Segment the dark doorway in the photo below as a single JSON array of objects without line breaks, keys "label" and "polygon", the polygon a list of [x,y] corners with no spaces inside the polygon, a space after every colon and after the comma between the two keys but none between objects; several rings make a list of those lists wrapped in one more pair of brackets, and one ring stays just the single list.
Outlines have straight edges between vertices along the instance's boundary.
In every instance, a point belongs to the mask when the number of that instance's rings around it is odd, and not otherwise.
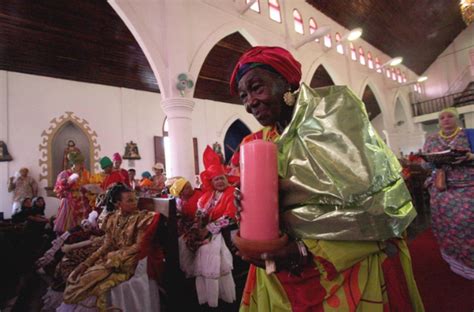
[{"label": "dark doorway", "polygon": [[250,134],[251,132],[249,129],[241,120],[237,119],[238,120],[234,121],[227,131],[224,140],[225,154],[226,164],[230,160],[232,156],[244,137]]},{"label": "dark doorway", "polygon": [[362,101],[364,102],[367,112],[370,121],[371,121],[378,116],[381,112],[380,107],[376,98],[372,90],[369,86],[366,86],[366,87],[363,94]]},{"label": "dark doorway", "polygon": [[323,65],[320,65],[316,70],[312,78],[310,85],[310,87],[315,88],[330,86],[334,85],[334,83],[328,72],[326,70]]}]

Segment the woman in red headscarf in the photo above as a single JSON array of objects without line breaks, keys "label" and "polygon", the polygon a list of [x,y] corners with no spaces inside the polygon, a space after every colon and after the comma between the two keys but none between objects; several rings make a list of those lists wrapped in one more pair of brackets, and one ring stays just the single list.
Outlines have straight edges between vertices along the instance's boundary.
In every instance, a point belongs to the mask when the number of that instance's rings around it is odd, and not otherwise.
[{"label": "woman in red headscarf", "polygon": [[[287,245],[272,253],[266,253],[257,258],[243,258],[251,264],[241,304],[241,312],[280,311],[424,311],[413,276],[409,252],[403,237],[403,232],[416,214],[399,172],[400,168],[393,155],[374,132],[361,101],[346,87],[340,86],[316,89],[299,84],[301,77],[301,66],[287,50],[277,47],[254,47],[242,55],[234,69],[230,83],[231,93],[238,94],[246,110],[253,115],[264,128],[246,137],[243,143],[259,139],[274,142],[278,147],[279,189],[281,230],[290,236]],[[265,259],[276,263],[276,273],[265,273]],[[231,160],[234,165],[238,164],[238,153]],[[265,192],[265,185],[261,185],[258,192]],[[239,193],[239,198],[245,198],[246,194]]]},{"label": "woman in red headscarf", "polygon": [[121,169],[122,162],[122,158],[120,154],[116,152],[117,153],[114,153],[112,157],[113,165],[113,171],[115,171],[119,172],[122,178],[122,182],[128,186],[128,187],[132,187],[131,186],[129,178],[128,171],[122,168]]},{"label": "woman in red headscarf", "polygon": [[234,187],[230,185],[225,174],[225,168],[221,165],[218,155],[208,146],[204,154],[204,162],[206,170],[201,173],[204,192],[198,201],[194,224],[188,232],[180,238],[180,262],[181,268],[188,277],[195,277],[197,295],[200,304],[207,304],[211,307],[217,307],[219,299],[230,303],[236,300],[235,285],[232,275],[232,256],[224,241],[221,231],[225,228],[235,223],[236,208],[234,204]]}]

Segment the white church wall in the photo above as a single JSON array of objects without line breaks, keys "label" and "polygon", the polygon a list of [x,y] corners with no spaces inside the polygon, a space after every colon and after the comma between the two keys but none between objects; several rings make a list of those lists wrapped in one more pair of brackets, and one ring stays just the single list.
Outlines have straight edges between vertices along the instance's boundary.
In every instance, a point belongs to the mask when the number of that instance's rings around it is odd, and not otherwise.
[{"label": "white church wall", "polygon": [[[463,74],[466,70],[466,75],[470,77],[471,81],[474,77],[474,71],[468,69],[469,65],[474,68],[474,58],[471,62],[471,58],[470,54],[474,54],[474,24],[471,24],[457,36],[455,40],[444,50],[423,74],[429,78],[424,84],[425,86],[425,94],[427,99],[445,96],[451,85],[457,81]],[[455,93],[463,90],[454,90]]]},{"label": "white church wall", "polygon": [[[23,166],[29,167],[32,177],[38,180],[40,167],[38,162],[41,156],[38,146],[42,142],[41,133],[49,128],[51,120],[62,115],[66,112],[73,112],[75,116],[87,120],[91,129],[97,133],[98,143],[101,147],[100,156],[110,156],[115,152],[124,153],[125,142],[132,140],[137,142],[142,159],[134,162],[137,172],[150,169],[154,160],[153,135],[159,135],[162,128],[154,121],[164,117],[159,104],[161,95],[153,93],[100,85],[23,74],[3,71],[2,76],[8,75],[7,104],[8,113],[9,151],[15,160],[1,165],[8,166],[8,171],[2,170],[2,181]],[[10,214],[11,193],[6,196],[2,194],[0,205],[7,218]],[[58,207],[58,200],[53,198],[46,198],[47,204],[47,214],[52,215]],[[45,196],[46,180],[41,180],[40,185],[40,195]],[[128,169],[128,162],[124,161],[123,167]],[[2,189],[6,187],[6,183],[2,183]]]},{"label": "white church wall", "polygon": [[[4,71],[0,71],[0,139],[6,142],[14,160],[10,162],[0,162],[0,212],[4,212],[5,218],[9,218],[11,213],[11,196],[6,189],[8,180],[18,169],[25,166],[29,168],[31,176],[40,183],[40,195],[46,197],[48,217],[56,213],[59,203],[56,198],[47,197],[44,188],[48,186],[45,180],[39,181],[40,169],[38,162],[41,156],[38,146],[42,141],[41,133],[49,128],[51,120],[62,115],[66,112],[73,112],[75,116],[87,120],[91,129],[97,133],[97,139],[101,149],[98,155],[111,157],[114,152],[124,153],[125,143],[133,141],[138,144],[141,160],[135,160],[133,166],[129,166],[129,162],[124,159],[123,168],[136,168],[138,175],[145,170],[151,171],[154,160],[154,147],[153,136],[161,136],[163,123],[165,116],[160,105],[161,95],[156,93],[100,85]],[[202,170],[202,153],[206,145],[217,141],[222,144],[228,127],[238,118],[254,131],[260,127],[254,118],[244,110],[243,106],[204,100],[195,99],[192,130],[193,136],[198,138],[200,166]]]}]

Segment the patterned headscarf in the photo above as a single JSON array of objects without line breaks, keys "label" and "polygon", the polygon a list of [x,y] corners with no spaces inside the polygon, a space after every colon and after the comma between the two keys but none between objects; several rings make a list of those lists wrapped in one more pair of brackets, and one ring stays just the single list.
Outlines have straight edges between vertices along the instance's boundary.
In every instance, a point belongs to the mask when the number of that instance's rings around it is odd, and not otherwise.
[{"label": "patterned headscarf", "polygon": [[301,69],[301,64],[291,55],[289,51],[279,47],[274,47],[258,46],[252,48],[242,55],[234,68],[230,81],[230,91],[232,95],[236,94],[238,84],[240,79],[250,70],[257,67],[276,73],[283,77],[291,86],[294,90],[298,89],[302,74]]}]

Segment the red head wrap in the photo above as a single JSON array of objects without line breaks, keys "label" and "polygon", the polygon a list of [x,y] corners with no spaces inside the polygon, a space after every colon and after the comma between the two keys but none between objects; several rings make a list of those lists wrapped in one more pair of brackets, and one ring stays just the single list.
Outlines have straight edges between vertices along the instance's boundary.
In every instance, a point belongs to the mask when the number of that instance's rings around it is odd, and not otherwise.
[{"label": "red head wrap", "polygon": [[268,65],[272,68],[284,78],[285,78],[294,90],[298,89],[302,74],[301,69],[301,64],[293,58],[289,51],[279,47],[272,47],[258,46],[252,48],[241,56],[233,71],[230,82],[230,91],[233,96],[237,90],[238,81],[241,77],[238,78],[239,71],[243,65],[251,63],[256,63]]},{"label": "red head wrap", "polygon": [[226,174],[224,167],[221,163],[219,155],[214,151],[211,147],[207,146],[203,154],[203,160],[205,169],[200,175],[204,190],[212,189],[211,180],[216,177]]},{"label": "red head wrap", "polygon": [[112,160],[115,161],[122,161],[122,158],[120,154],[118,153],[114,153],[112,157]]}]

